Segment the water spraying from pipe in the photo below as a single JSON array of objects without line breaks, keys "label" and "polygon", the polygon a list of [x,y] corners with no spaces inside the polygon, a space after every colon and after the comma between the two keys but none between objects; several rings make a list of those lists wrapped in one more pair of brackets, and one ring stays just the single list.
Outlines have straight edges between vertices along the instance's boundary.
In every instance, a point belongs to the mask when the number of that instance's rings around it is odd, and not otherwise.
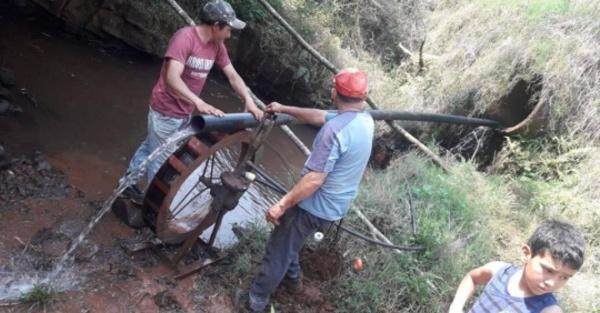
[{"label": "water spraying from pipe", "polygon": [[91,231],[93,228],[103,216],[110,208],[113,203],[124,190],[131,185],[131,179],[136,176],[141,171],[146,168],[149,163],[174,144],[179,142],[183,139],[186,139],[195,133],[190,127],[176,133],[167,139],[165,143],[152,152],[136,169],[126,176],[124,180],[104,203],[101,209],[96,216],[92,219],[88,225],[72,243],[66,253],[61,258],[57,264],[55,270],[48,276],[48,282],[51,283],[62,270],[65,264],[70,257],[72,253]]},{"label": "water spraying from pipe", "polygon": [[6,281],[5,285],[6,289],[0,291],[0,300],[13,300],[31,292],[36,285],[45,285],[52,286],[53,290],[59,291],[67,289],[77,283],[73,276],[65,272],[66,264],[71,260],[73,252],[89,234],[95,226],[111,207],[113,203],[124,190],[131,185],[132,178],[137,176],[140,172],[146,168],[150,162],[168,149],[173,147],[173,145],[178,146],[196,132],[190,127],[185,129],[174,134],[166,140],[166,142],[155,150],[136,168],[129,174],[108,199],[104,202],[102,207],[85,228],[70,245],[68,249],[62,256],[57,263],[53,271],[45,277],[40,277],[39,273],[30,273],[16,277],[9,277],[9,275],[4,276],[0,281]]}]

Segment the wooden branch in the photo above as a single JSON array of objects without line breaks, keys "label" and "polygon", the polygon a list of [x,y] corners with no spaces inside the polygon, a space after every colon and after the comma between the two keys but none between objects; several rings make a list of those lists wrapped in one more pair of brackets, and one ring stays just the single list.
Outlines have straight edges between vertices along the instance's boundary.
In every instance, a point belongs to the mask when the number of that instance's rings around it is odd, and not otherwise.
[{"label": "wooden branch", "polygon": [[177,13],[178,13],[180,17],[182,17],[187,24],[191,26],[195,26],[196,24],[193,20],[179,5],[175,0],[167,0],[167,1],[176,12]]},{"label": "wooden branch", "polygon": [[[266,0],[256,0],[265,7],[284,28],[297,40],[300,45],[310,53],[332,72],[335,74],[339,71],[334,65],[325,58],[304,40],[269,4]],[[400,126],[397,126],[394,121],[385,121],[392,129],[401,134],[408,140],[424,152],[436,163],[446,171],[450,170],[439,157]],[[378,107],[369,96],[366,101],[372,109],[378,110]]]},{"label": "wooden branch", "polygon": [[425,42],[425,38],[421,43],[419,50],[419,69],[417,75],[421,75],[424,69],[423,51],[424,46]]},{"label": "wooden branch", "polygon": [[[378,238],[384,242],[392,245],[396,245],[393,243],[374,226],[359,209],[354,206],[350,207],[352,208],[359,218],[362,221],[366,224],[369,230],[374,237]],[[393,249],[393,251],[400,254],[404,252],[402,251],[397,249]]]},{"label": "wooden branch", "polygon": [[266,8],[273,16],[299,43],[299,44],[321,62],[324,66],[328,68],[331,72],[336,73],[339,71],[331,62],[322,56],[311,46],[290,26],[271,6],[266,0],[256,0]]},{"label": "wooden branch", "polygon": [[402,51],[402,52],[406,54],[411,58],[413,57],[413,53],[409,50],[400,42],[399,41],[398,46]]},{"label": "wooden branch", "polygon": [[417,233],[416,215],[412,204],[412,193],[410,189],[410,186],[407,179],[405,179],[405,185],[407,190],[408,196],[408,204],[410,211],[412,230],[413,235],[416,235]]}]

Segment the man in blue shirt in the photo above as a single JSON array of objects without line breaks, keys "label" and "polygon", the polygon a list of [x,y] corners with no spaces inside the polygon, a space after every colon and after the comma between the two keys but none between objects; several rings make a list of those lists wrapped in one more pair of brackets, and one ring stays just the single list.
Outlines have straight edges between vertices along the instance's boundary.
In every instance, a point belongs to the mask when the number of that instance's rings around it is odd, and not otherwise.
[{"label": "man in blue shirt", "polygon": [[344,217],[357,193],[359,184],[369,159],[371,152],[374,129],[374,122],[370,114],[362,110],[367,96],[368,80],[364,72],[347,67],[335,75],[332,97],[338,109],[338,113],[329,113],[323,110],[292,107],[273,102],[267,108],[268,112],[286,113],[305,123],[322,127],[314,140],[312,152],[305,164],[300,181],[285,195],[267,211],[267,220],[275,225],[268,242],[261,269],[249,291],[246,307],[255,312],[262,312],[268,303],[270,295],[280,283],[292,293],[301,293],[302,284],[300,273],[299,252],[305,240],[324,224],[339,220]]}]

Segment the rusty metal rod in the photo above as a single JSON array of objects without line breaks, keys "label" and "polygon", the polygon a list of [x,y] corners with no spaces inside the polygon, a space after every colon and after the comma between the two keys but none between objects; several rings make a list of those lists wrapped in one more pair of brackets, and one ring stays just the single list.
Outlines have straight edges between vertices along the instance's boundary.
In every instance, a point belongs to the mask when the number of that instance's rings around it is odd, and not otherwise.
[{"label": "rusty metal rod", "polygon": [[[485,119],[467,117],[454,115],[427,113],[420,113],[401,111],[373,110],[367,110],[372,116],[374,120],[382,120],[386,121],[399,120],[451,123],[490,127],[491,128],[502,128],[501,124],[497,121]],[[227,114],[223,117],[218,117],[211,115],[197,115],[192,118],[191,123],[192,127],[196,133],[202,133],[214,131],[229,132],[237,131],[242,129],[256,127],[260,122],[255,119],[251,113],[233,113]],[[276,116],[275,125],[280,125],[299,124],[300,122],[290,115],[277,112]]]}]

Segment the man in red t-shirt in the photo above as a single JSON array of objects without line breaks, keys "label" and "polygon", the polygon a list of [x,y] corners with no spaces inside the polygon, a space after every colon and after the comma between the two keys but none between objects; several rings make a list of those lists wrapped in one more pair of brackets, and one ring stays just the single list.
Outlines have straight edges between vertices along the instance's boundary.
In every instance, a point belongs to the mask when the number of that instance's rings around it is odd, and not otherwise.
[{"label": "man in red t-shirt", "polygon": [[[234,90],[243,100],[245,104],[245,111],[250,112],[259,120],[263,117],[263,113],[255,104],[250,96],[242,79],[231,64],[224,41],[230,37],[232,28],[241,29],[245,28],[245,23],[236,18],[235,13],[230,4],[222,0],[211,0],[200,11],[200,25],[184,27],[176,32],[171,39],[164,57],[159,79],[152,91],[148,119],[148,136],[138,149],[132,158],[124,177],[120,179],[119,184],[125,182],[125,177],[138,167],[154,150],[165,142],[171,135],[187,126],[192,112],[196,109],[202,114],[209,114],[221,117],[225,114],[220,110],[202,100],[199,96],[211,68],[216,64],[225,74]],[[141,204],[143,196],[136,185],[145,172],[141,171],[137,177],[131,177],[131,185],[122,193],[134,202]],[[149,183],[174,148],[173,147],[148,164],[147,177]]]}]

